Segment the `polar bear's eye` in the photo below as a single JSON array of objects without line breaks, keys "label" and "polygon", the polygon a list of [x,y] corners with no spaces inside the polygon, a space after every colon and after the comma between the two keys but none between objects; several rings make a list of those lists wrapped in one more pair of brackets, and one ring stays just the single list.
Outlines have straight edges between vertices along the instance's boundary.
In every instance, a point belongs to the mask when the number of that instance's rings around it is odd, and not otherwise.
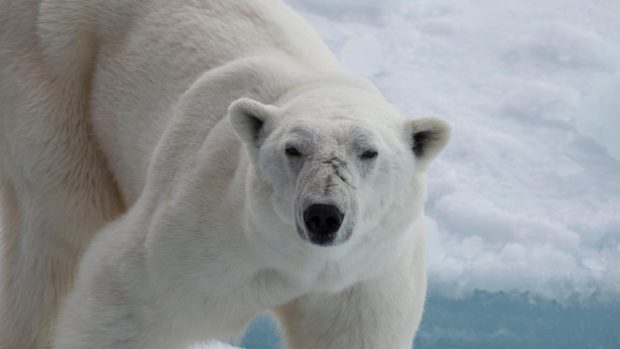
[{"label": "polar bear's eye", "polygon": [[286,155],[290,157],[299,157],[302,155],[300,151],[297,148],[290,146],[285,149],[285,151]]},{"label": "polar bear's eye", "polygon": [[378,152],[373,150],[368,150],[366,151],[360,155],[360,158],[363,160],[370,160],[375,158],[378,156]]}]

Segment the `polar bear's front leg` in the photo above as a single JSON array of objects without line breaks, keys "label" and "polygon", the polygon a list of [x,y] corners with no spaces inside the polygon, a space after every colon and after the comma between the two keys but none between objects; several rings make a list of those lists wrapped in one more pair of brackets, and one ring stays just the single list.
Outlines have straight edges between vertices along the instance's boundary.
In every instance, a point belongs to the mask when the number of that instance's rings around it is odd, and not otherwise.
[{"label": "polar bear's front leg", "polygon": [[426,283],[423,268],[416,268],[376,279],[360,283],[338,294],[312,294],[301,297],[276,310],[284,330],[288,349],[314,349],[318,348],[331,349],[407,349],[411,348],[414,335],[420,322],[424,302]]}]

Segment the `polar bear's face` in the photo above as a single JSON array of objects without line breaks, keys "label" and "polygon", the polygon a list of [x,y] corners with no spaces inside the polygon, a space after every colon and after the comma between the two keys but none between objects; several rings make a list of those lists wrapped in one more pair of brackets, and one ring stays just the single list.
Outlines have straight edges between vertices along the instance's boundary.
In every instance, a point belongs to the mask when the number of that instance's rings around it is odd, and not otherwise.
[{"label": "polar bear's face", "polygon": [[[251,99],[241,99],[231,105],[229,115],[233,128],[245,144],[260,180],[255,184],[269,189],[253,193],[269,201],[279,220],[293,227],[299,237],[313,245],[328,246],[343,244],[353,237],[360,238],[404,220],[410,222],[420,213],[425,194],[419,176],[425,169],[427,164],[446,144],[449,132],[446,123],[436,119],[404,120],[376,94],[341,87],[313,90],[288,99],[281,107],[265,105]],[[259,198],[249,198],[255,202]]]}]

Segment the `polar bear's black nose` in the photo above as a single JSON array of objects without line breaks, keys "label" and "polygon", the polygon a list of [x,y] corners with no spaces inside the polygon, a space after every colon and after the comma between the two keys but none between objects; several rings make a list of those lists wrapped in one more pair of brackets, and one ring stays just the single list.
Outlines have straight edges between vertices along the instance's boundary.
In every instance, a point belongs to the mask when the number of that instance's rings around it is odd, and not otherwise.
[{"label": "polar bear's black nose", "polygon": [[321,204],[313,204],[306,209],[304,213],[304,221],[309,233],[309,239],[313,242],[320,245],[326,245],[332,242],[336,238],[336,233],[339,229],[342,223],[344,215],[335,205]]}]

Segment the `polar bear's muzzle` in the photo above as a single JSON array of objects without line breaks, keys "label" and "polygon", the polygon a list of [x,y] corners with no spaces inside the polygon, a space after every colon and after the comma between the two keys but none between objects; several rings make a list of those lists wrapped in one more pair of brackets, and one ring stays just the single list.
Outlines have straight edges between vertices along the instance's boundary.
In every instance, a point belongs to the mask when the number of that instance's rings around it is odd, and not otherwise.
[{"label": "polar bear's muzzle", "polygon": [[355,207],[353,187],[343,179],[339,172],[345,172],[344,164],[336,166],[330,161],[313,161],[306,164],[298,177],[296,197],[296,227],[299,235],[307,242],[320,246],[334,246],[347,241],[352,234],[355,220]]},{"label": "polar bear's muzzle", "polygon": [[303,211],[303,218],[309,241],[315,244],[323,246],[330,245],[336,240],[337,234],[342,224],[344,217],[344,215],[336,205],[324,204],[312,204]]}]

